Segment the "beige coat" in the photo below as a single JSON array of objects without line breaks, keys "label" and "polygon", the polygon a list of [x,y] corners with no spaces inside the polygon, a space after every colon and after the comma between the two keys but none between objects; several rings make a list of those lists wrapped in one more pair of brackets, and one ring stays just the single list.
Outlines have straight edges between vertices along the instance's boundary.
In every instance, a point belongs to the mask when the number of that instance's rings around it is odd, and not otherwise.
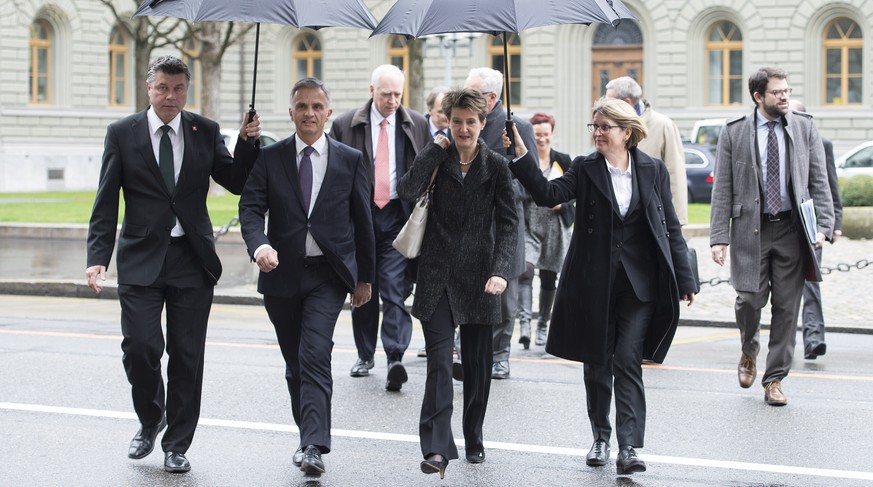
[{"label": "beige coat", "polygon": [[666,165],[670,178],[670,188],[673,205],[681,225],[687,224],[688,205],[687,182],[684,151],[679,130],[675,123],[668,117],[653,110],[648,102],[644,100],[645,110],[641,116],[648,131],[648,136],[637,145],[639,149],[654,158],[661,159]]}]

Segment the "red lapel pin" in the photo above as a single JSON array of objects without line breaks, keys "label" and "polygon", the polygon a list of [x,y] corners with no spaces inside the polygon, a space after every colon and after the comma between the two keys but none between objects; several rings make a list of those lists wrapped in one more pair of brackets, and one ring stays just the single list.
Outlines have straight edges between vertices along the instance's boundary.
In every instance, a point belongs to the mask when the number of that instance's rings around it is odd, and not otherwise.
[{"label": "red lapel pin", "polygon": [[197,126],[195,125],[192,126],[192,131],[195,132],[198,130]]}]

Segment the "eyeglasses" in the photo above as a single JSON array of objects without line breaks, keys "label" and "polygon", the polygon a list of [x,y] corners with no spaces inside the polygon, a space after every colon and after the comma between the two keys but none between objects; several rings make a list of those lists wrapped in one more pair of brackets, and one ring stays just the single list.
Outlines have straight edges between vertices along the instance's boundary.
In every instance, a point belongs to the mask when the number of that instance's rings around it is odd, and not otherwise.
[{"label": "eyeglasses", "polygon": [[791,95],[792,91],[792,88],[785,88],[787,89],[775,90],[768,90],[770,91],[765,90],[765,93],[768,93],[776,97],[780,97],[783,95]]},{"label": "eyeglasses", "polygon": [[624,128],[619,125],[611,125],[605,124],[601,125],[593,124],[587,124],[587,129],[588,127],[589,132],[593,133],[598,130],[603,133],[607,133],[613,128]]}]

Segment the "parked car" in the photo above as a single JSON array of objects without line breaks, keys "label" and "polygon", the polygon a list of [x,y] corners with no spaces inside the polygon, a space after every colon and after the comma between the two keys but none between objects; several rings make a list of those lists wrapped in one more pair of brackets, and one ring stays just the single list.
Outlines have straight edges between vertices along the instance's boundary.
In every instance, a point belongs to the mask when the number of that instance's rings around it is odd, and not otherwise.
[{"label": "parked car", "polygon": [[711,144],[684,144],[684,149],[688,190],[688,203],[710,203],[714,177],[714,173],[716,161],[716,146]]},{"label": "parked car", "polygon": [[859,145],[850,150],[835,160],[838,177],[850,177],[861,174],[873,176],[873,139]]},{"label": "parked car", "polygon": [[722,118],[714,118],[710,119],[705,119],[695,122],[691,132],[689,142],[693,144],[709,144],[716,145],[721,131],[725,124],[726,119]]},{"label": "parked car", "polygon": [[[233,155],[237,139],[239,134],[239,130],[229,129],[221,129],[221,135],[223,136],[225,144],[228,148],[229,152]],[[260,139],[261,141],[261,148],[276,142],[281,139],[275,134],[262,130]]]}]

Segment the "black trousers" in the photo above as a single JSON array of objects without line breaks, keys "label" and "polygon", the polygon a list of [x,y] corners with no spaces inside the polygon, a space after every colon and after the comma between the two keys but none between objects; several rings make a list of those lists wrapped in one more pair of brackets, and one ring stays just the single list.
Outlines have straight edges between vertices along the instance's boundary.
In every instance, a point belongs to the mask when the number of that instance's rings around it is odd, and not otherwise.
[{"label": "black trousers", "polygon": [[[455,326],[447,296],[444,292],[430,321],[422,324],[426,344],[427,358],[427,376],[419,426],[421,450],[424,458],[437,453],[447,459],[458,459],[458,453],[451,427],[451,420],[453,409],[452,356]],[[461,354],[464,377],[463,387],[464,405],[462,424],[467,453],[484,451],[483,426],[490,389],[492,365],[492,325],[465,324],[460,327]]]},{"label": "black trousers", "polygon": [[615,390],[616,434],[620,448],[626,445],[641,449],[644,445],[646,406],[641,364],[644,339],[655,309],[654,302],[643,302],[638,299],[624,269],[619,267],[613,282],[610,305],[607,341],[607,362],[602,364],[584,363],[584,372],[588,413],[594,440],[602,439],[608,442],[612,431],[609,416],[613,385]]},{"label": "black trousers", "polygon": [[393,200],[381,210],[373,206],[373,216],[376,247],[376,274],[372,287],[372,298],[366,305],[352,309],[352,323],[355,342],[359,357],[366,360],[373,359],[379,334],[380,297],[382,314],[381,341],[389,361],[400,361],[409,345],[412,332],[412,319],[405,306],[407,260],[391,244],[406,222],[400,200]]},{"label": "black trousers", "polygon": [[344,284],[325,261],[317,264],[305,266],[301,276],[300,292],[296,297],[288,298],[264,295],[265,308],[276,331],[278,343],[286,365],[285,375],[292,405],[292,417],[300,430],[300,446],[316,445],[322,453],[328,453],[331,448],[330,432],[332,387],[331,358],[335,325],[348,292]]},{"label": "black trousers", "polygon": [[[157,280],[150,286],[118,285],[121,314],[123,364],[132,389],[133,406],[143,427],[153,427],[166,414],[168,426],[162,440],[162,450],[185,453],[191,444],[200,415],[205,344],[208,318],[212,303],[214,288],[207,280],[199,262],[185,239],[174,239],[168,250],[162,270]],[[166,390],[162,377],[161,361],[166,346],[168,357]],[[161,314],[166,305],[166,343],[161,324]]]}]

